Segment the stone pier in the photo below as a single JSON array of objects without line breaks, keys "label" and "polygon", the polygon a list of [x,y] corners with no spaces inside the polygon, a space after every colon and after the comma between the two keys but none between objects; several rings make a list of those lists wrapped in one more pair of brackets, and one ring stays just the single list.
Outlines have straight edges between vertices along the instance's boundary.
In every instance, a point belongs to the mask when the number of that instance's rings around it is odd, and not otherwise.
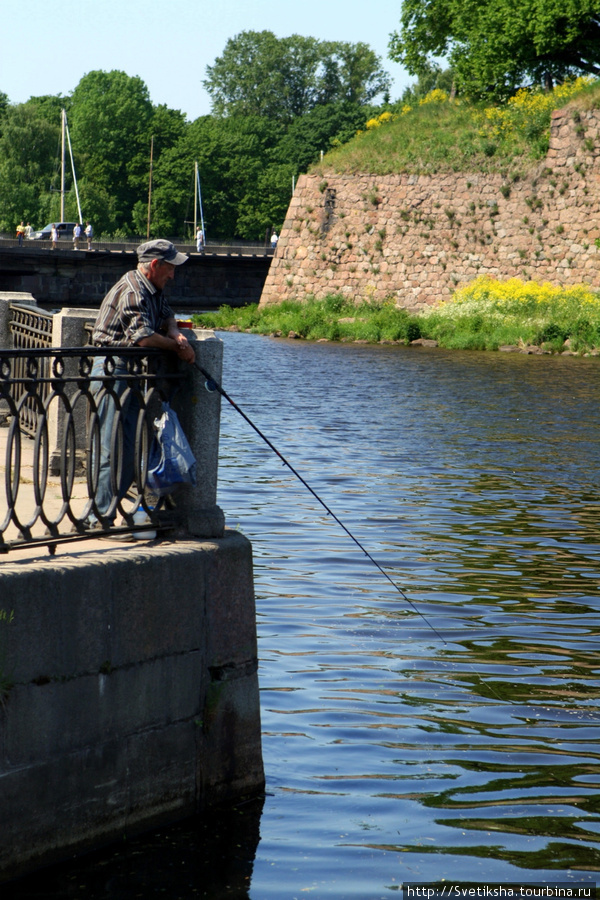
[{"label": "stone pier", "polygon": [[[179,392],[180,415],[198,461],[198,483],[179,505],[178,539],[142,540],[132,544],[101,540],[59,544],[54,556],[23,548],[0,558],[0,881],[153,825],[176,820],[216,804],[259,793],[265,786],[261,750],[256,631],[251,545],[242,535],[224,528],[224,515],[216,503],[220,397],[204,390],[203,381],[190,367],[190,382]],[[214,338],[196,342],[197,359],[220,381],[222,343]]]}]

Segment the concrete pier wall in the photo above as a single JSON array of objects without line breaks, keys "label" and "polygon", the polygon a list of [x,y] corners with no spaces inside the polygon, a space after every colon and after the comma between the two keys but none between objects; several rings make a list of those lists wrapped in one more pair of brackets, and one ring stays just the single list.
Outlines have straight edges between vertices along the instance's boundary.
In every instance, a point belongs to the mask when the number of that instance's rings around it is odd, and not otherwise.
[{"label": "concrete pier wall", "polygon": [[4,695],[0,709],[0,880],[154,823],[177,819],[217,803],[260,791],[263,786],[251,545],[239,532],[229,532],[215,541],[194,539],[102,550],[0,565],[0,687]]},{"label": "concrete pier wall", "polygon": [[[54,555],[43,556],[39,546],[16,549],[0,558],[0,882],[40,866],[157,823],[179,819],[210,806],[264,789],[257,668],[257,647],[251,545],[241,534],[225,529],[225,517],[217,502],[220,394],[206,391],[199,369],[178,362],[186,377],[172,400],[197,462],[197,482],[174,494],[173,525],[166,539],[124,544],[96,539],[59,544]],[[198,363],[220,382],[223,346],[210,332],[190,337]],[[61,492],[49,491],[48,514],[61,516]],[[23,438],[23,457],[33,455],[31,440]],[[0,467],[9,464],[2,453]]]},{"label": "concrete pier wall", "polygon": [[[123,274],[137,266],[137,257],[134,251],[84,250],[75,251],[70,248],[51,250],[45,247],[27,245],[20,248],[0,246],[0,292],[30,292],[39,303],[60,307],[98,307],[107,292]],[[175,309],[197,310],[216,308],[223,304],[238,306],[258,302],[271,261],[271,256],[266,254],[257,255],[194,253],[165,292]]]}]

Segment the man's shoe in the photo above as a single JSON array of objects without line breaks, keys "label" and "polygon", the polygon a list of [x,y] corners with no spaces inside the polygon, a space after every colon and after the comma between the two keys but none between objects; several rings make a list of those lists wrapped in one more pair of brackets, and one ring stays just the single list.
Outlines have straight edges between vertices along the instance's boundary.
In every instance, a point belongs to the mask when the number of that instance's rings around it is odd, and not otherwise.
[{"label": "man's shoe", "polygon": [[98,535],[98,539],[107,541],[128,542],[134,542],[135,538],[131,532],[120,532],[118,533],[103,533]]}]

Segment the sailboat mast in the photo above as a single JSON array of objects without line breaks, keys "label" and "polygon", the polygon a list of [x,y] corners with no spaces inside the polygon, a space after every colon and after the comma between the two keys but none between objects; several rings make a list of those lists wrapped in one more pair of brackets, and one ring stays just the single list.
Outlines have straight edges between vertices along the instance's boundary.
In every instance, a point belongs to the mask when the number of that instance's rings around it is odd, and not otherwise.
[{"label": "sailboat mast", "polygon": [[[63,110],[65,128],[69,151],[74,187],[78,212],[78,221],[83,224],[83,218],[81,208],[76,175],[75,170],[74,161],[69,129],[65,111]],[[64,213],[61,219],[61,221],[64,221]]]},{"label": "sailboat mast", "polygon": [[202,229],[204,245],[206,245],[206,234],[204,222],[202,201],[201,186],[198,165],[196,161],[196,183],[197,193],[199,204],[200,215],[201,221],[201,229]]},{"label": "sailboat mast", "polygon": [[66,119],[66,113],[63,108],[61,111],[61,178],[60,201],[60,221],[65,222],[65,141]]},{"label": "sailboat mast", "polygon": [[198,164],[196,160],[195,163],[194,190],[194,240],[197,232],[197,216],[198,194]]},{"label": "sailboat mast", "polygon": [[151,204],[152,183],[153,161],[153,136],[151,137],[150,160],[149,181],[148,200],[147,223],[147,241],[150,236]]}]

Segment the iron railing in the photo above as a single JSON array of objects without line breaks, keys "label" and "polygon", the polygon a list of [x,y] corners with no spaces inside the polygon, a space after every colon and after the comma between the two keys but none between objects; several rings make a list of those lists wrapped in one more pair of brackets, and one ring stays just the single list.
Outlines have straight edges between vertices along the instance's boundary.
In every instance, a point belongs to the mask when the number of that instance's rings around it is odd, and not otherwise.
[{"label": "iron railing", "polygon": [[[12,303],[10,307],[10,315],[8,325],[12,340],[12,347],[21,351],[52,347],[52,315],[38,309]],[[34,438],[37,430],[37,405],[33,398],[28,398],[24,403],[20,402],[26,390],[24,378],[27,355],[18,355],[13,358],[11,374],[14,386],[13,398],[20,410],[20,424],[23,431]],[[50,385],[45,379],[41,384],[45,385],[41,398],[44,402],[49,395]],[[48,373],[48,359],[41,361],[42,370],[40,374],[46,377]]]},{"label": "iron railing", "polygon": [[[0,552],[32,544],[46,545],[53,554],[58,543],[97,537],[103,534],[114,536],[163,528],[165,499],[152,496],[147,487],[148,453],[153,434],[153,420],[160,410],[160,401],[170,397],[185,376],[175,369],[173,361],[157,350],[134,348],[52,348],[0,350],[0,400],[5,411],[4,427],[0,428],[0,478],[4,482],[0,494]],[[96,503],[101,437],[98,410],[102,397],[111,397],[116,409],[111,438],[111,482],[113,497],[109,510],[102,514]],[[118,494],[123,456],[123,424],[126,399],[136,394],[139,404],[133,455],[134,479],[128,494],[121,499]],[[24,424],[24,409],[34,410],[35,429],[30,438]],[[94,359],[104,357],[102,374],[91,377]],[[146,513],[147,521],[141,525],[134,521],[134,513],[140,509]],[[115,377],[115,365],[125,359],[125,373]],[[51,473],[50,458],[52,446],[58,455]],[[117,381],[125,383],[125,393],[118,397]],[[113,524],[114,515],[122,516],[120,524]]]},{"label": "iron railing", "polygon": [[[241,256],[261,256],[266,257],[274,255],[274,251],[270,244],[266,245],[258,242],[217,242],[209,241],[199,253],[208,256],[214,255]],[[123,241],[99,239],[94,238],[91,252],[134,252],[139,244],[143,242],[145,238],[134,240]],[[25,240],[20,247],[17,239],[9,237],[0,241],[0,250],[14,249],[31,251],[52,252],[52,243],[48,240]],[[58,250],[63,251],[69,251],[80,256],[88,252],[85,240],[81,240],[79,250],[74,250],[71,236],[67,236],[58,240]],[[194,254],[198,253],[195,243],[189,243],[176,239],[173,241],[179,250],[189,254]]]}]

